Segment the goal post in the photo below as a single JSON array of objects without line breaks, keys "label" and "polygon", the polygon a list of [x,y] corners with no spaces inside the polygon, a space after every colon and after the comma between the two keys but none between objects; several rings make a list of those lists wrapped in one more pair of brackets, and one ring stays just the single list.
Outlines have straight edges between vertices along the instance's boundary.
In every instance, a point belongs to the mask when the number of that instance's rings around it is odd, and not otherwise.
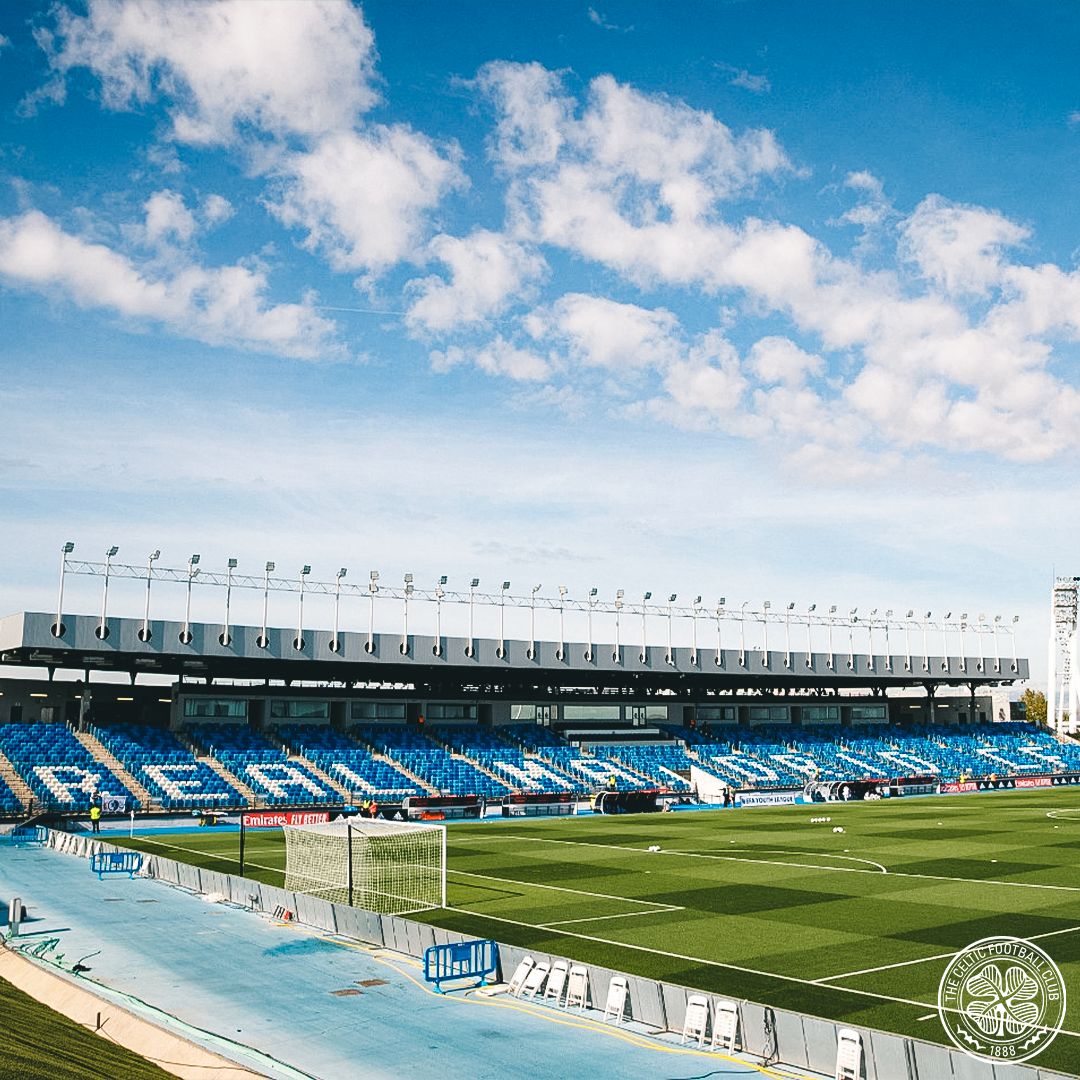
[{"label": "goal post", "polygon": [[404,915],[415,911],[446,906],[446,829],[443,825],[356,818],[348,818],[320,824],[282,826],[286,844],[286,889],[384,914]]}]

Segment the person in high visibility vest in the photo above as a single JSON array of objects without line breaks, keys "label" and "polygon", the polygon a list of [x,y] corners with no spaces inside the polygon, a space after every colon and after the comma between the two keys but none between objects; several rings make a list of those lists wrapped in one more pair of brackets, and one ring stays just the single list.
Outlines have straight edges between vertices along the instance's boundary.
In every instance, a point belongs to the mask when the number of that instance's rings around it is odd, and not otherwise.
[{"label": "person in high visibility vest", "polygon": [[100,805],[95,804],[91,806],[89,814],[92,828],[92,832],[96,834],[100,832],[100,820],[102,815],[102,811]]}]

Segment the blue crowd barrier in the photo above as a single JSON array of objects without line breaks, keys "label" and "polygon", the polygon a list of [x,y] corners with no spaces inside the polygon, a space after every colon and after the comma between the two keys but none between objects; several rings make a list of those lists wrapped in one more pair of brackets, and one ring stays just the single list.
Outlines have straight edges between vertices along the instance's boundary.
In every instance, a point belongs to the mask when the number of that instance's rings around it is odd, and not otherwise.
[{"label": "blue crowd barrier", "polygon": [[143,868],[143,856],[141,852],[133,851],[124,852],[104,852],[96,853],[90,856],[90,867],[92,872],[97,874],[100,881],[105,875],[115,875],[127,873],[130,879]]},{"label": "blue crowd barrier", "polygon": [[496,973],[498,966],[498,947],[495,941],[488,939],[477,939],[463,942],[429,947],[424,953],[424,975],[427,982],[434,983],[436,992],[442,993],[441,983],[445,981],[470,978],[480,978],[480,985],[486,985],[488,975]]},{"label": "blue crowd barrier", "polygon": [[40,845],[46,842],[48,832],[47,828],[40,826],[22,826],[14,828],[9,835],[9,842],[14,845]]}]

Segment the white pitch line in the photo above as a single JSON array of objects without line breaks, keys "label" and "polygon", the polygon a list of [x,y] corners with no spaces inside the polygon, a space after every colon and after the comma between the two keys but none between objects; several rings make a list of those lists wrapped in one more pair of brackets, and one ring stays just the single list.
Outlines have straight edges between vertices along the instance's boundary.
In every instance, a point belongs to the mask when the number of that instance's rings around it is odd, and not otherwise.
[{"label": "white pitch line", "polygon": [[[236,855],[221,855],[207,851],[171,844],[145,837],[138,837],[140,841],[162,847],[171,850],[182,852],[188,855],[199,855],[239,864]],[[250,866],[276,873],[283,874],[283,869],[279,867],[273,867],[251,861],[245,858],[245,866]],[[195,865],[190,863],[184,863],[188,865]]]},{"label": "white pitch line", "polygon": [[[821,987],[812,980],[673,952],[608,938],[555,928],[553,932],[563,936],[614,946],[628,950],[667,957],[719,969],[736,971],[802,985]],[[878,993],[854,988],[825,986],[825,988],[841,993],[922,1008],[934,1008],[933,1003]],[[540,925],[452,906],[448,910],[472,915],[476,917],[534,930],[546,928]],[[1059,1034],[1080,1038],[1080,1032],[1061,1028]],[[947,1011],[957,1012],[962,1010],[948,1009]]]},{"label": "white pitch line", "polygon": [[[845,861],[863,863],[875,867],[882,873],[889,873],[888,869],[882,864],[873,860],[850,856],[851,855],[819,852],[811,852],[786,849],[763,849],[729,848],[728,851],[771,853],[797,855],[803,855],[822,858],[830,858]],[[676,853],[680,853],[677,849],[673,849]]]},{"label": "white pitch line", "polygon": [[[952,957],[956,955],[956,950],[925,957],[842,973],[813,980],[814,983],[824,985],[834,981],[877,972],[925,963]],[[1041,940],[1050,937],[1076,932],[1080,929],[1080,925],[1068,928],[1060,929],[1026,937],[1024,940],[1029,941]]]},{"label": "white pitch line", "polygon": [[656,907],[654,910],[629,912],[610,915],[554,921],[541,924],[537,924],[542,928],[550,928],[573,924],[631,917],[638,917],[676,911],[685,911],[685,908],[674,906]]},{"label": "white pitch line", "polygon": [[[668,855],[724,861],[755,862],[767,865],[794,866],[827,872],[842,872],[879,875],[880,871],[857,868],[785,863],[777,860],[756,860],[706,853],[681,851],[669,849],[656,853],[624,845],[602,844],[537,837],[511,836],[472,837],[469,842],[490,841],[529,841],[613,850],[628,854]],[[988,885],[1072,892],[1080,892],[1080,886],[1073,886],[1007,881],[996,879],[962,878],[940,875],[921,874],[892,870],[887,872],[887,876],[893,877],[946,882],[968,885]]]},{"label": "white pitch line", "polygon": [[653,907],[660,906],[656,902],[609,894],[605,894],[594,892],[533,882],[521,881],[489,875],[463,871],[447,867],[447,873],[533,888],[538,888],[571,893],[597,898],[614,900],[619,902],[646,905]]}]

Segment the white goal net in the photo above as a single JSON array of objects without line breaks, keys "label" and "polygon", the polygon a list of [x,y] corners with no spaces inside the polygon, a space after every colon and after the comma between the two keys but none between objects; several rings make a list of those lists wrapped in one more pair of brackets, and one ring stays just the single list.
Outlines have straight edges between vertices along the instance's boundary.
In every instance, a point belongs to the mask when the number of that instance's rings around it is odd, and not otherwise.
[{"label": "white goal net", "polygon": [[286,843],[286,889],[384,914],[402,915],[412,911],[445,906],[445,827],[440,825],[351,818],[328,823],[283,827]]}]

